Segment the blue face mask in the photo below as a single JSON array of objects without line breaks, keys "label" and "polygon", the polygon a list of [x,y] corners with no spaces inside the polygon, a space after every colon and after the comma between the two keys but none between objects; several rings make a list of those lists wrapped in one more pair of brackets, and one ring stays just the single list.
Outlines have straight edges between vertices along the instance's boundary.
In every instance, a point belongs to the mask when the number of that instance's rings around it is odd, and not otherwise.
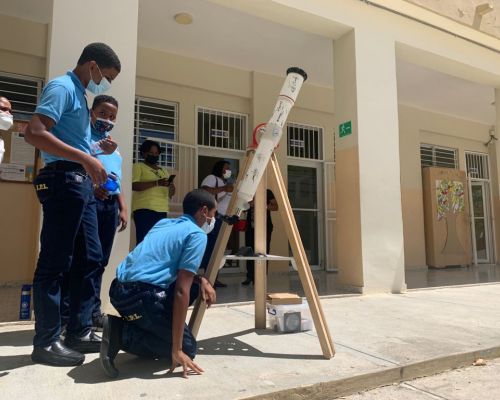
[{"label": "blue face mask", "polygon": [[98,65],[96,64],[97,67],[101,76],[101,80],[99,84],[96,84],[92,78],[92,76],[89,68],[89,72],[90,76],[90,80],[87,86],[87,90],[88,90],[95,95],[99,95],[105,92],[110,88],[111,84],[108,80],[108,79],[103,76]]},{"label": "blue face mask", "polygon": [[98,132],[104,135],[105,134],[113,129],[114,125],[114,122],[101,118],[97,118],[95,122],[93,124],[93,128]]}]

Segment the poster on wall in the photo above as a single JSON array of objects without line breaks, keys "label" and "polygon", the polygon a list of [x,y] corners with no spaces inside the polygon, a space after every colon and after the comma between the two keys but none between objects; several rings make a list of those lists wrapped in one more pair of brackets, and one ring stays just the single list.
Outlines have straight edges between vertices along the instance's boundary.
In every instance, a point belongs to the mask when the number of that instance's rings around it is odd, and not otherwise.
[{"label": "poster on wall", "polygon": [[437,212],[437,221],[446,221],[447,235],[445,244],[442,250],[442,254],[459,254],[464,253],[464,249],[458,238],[458,235],[456,227],[456,221],[457,215],[464,212],[465,208],[465,198],[464,183],[460,181],[456,181],[445,179],[440,180],[436,180]]},{"label": "poster on wall", "polygon": [[2,163],[0,166],[0,179],[7,181],[26,181],[26,167],[22,164]]},{"label": "poster on wall", "polygon": [[34,178],[37,154],[36,148],[25,142],[24,136],[27,125],[27,121],[14,121],[14,126],[8,131],[3,133],[5,149],[5,153],[3,161],[0,165],[0,181],[31,183]]},{"label": "poster on wall", "polygon": [[23,132],[13,132],[11,138],[10,158],[10,162],[14,164],[22,164],[27,165],[32,164],[35,157],[35,148],[31,145],[25,142]]}]

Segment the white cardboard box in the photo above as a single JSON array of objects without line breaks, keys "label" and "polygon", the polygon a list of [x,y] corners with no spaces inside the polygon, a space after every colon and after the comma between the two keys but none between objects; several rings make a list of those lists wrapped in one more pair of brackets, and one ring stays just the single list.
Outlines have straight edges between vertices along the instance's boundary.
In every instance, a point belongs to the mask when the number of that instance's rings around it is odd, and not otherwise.
[{"label": "white cardboard box", "polygon": [[[268,314],[268,326],[276,331],[286,333],[305,331],[312,330],[312,326],[313,326],[311,314],[306,299],[300,304],[274,305],[267,303],[266,305]],[[299,325],[299,318],[300,320],[300,328]]]}]

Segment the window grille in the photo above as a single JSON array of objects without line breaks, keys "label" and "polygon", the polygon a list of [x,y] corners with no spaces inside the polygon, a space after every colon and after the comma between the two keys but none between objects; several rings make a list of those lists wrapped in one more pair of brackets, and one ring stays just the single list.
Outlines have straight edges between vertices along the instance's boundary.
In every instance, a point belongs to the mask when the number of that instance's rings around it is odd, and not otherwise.
[{"label": "window grille", "polygon": [[488,155],[480,153],[466,152],[466,164],[468,176],[473,179],[489,180]]},{"label": "window grille", "polygon": [[421,163],[421,167],[431,166],[438,167],[447,168],[458,169],[458,150],[456,149],[437,146],[426,144],[421,144],[420,149]]},{"label": "window grille", "polygon": [[319,127],[293,123],[287,123],[287,156],[292,157],[320,160],[323,158],[322,151],[322,143],[323,129]]},{"label": "window grille", "polygon": [[42,79],[6,73],[0,73],[0,96],[6,97],[11,103],[13,111],[14,119],[19,120],[29,120],[35,111],[39,96],[41,92],[43,83]]},{"label": "window grille", "polygon": [[159,161],[159,165],[169,168],[175,168],[177,163],[176,152],[174,146],[165,141],[177,141],[178,137],[178,103],[160,100],[136,97],[135,103],[134,134],[134,162],[143,161],[142,157],[139,150],[140,146],[146,139],[159,141],[162,152]]},{"label": "window grille", "polygon": [[197,128],[198,144],[204,146],[215,148],[234,150],[245,150],[246,146],[247,130],[247,115],[215,110],[200,107],[197,111]]}]

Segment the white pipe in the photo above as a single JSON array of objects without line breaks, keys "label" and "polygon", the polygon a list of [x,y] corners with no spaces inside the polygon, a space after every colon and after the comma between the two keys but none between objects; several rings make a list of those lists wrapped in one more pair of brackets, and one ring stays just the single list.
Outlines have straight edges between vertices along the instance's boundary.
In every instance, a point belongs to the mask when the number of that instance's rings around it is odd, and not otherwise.
[{"label": "white pipe", "polygon": [[307,79],[307,75],[302,69],[295,67],[287,69],[287,76],[279,95],[272,115],[269,121],[266,125],[253,158],[246,174],[241,181],[236,191],[238,198],[236,205],[236,215],[240,215],[242,211],[248,208],[248,202],[253,199],[260,181],[265,171],[273,151],[280,141],[285,124],[289,113],[293,106],[304,81]]}]

